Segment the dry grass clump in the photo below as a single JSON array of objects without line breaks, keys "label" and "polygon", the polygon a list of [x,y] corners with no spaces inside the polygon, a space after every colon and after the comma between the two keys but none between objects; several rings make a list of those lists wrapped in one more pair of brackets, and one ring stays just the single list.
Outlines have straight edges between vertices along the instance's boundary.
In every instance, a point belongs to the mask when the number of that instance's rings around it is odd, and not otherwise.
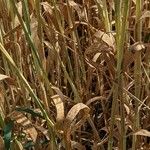
[{"label": "dry grass clump", "polygon": [[95,150],[146,150],[150,149],[150,114],[150,54],[150,2],[147,0],[125,0],[121,1],[117,0],[46,0],[0,0],[0,104],[0,149],[12,150],[33,149],[68,150],[75,149],[84,150],[88,149]]}]

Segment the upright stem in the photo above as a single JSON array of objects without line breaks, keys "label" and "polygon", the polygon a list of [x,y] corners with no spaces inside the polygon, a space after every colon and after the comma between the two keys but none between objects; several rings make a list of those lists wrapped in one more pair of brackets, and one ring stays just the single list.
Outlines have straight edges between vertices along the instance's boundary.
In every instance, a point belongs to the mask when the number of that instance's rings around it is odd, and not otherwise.
[{"label": "upright stem", "polygon": [[[141,87],[141,51],[137,51],[136,53],[135,51],[135,65],[134,70],[135,86],[135,96],[139,99],[140,99]],[[142,7],[142,0],[136,0],[136,18],[135,35],[135,41],[140,42],[141,42],[141,37],[142,25],[142,21],[140,19]],[[140,126],[139,123],[139,111],[138,106],[139,108],[139,102],[137,101],[135,101],[135,114],[134,129],[137,130],[138,130]],[[137,148],[137,137],[134,135],[133,137],[132,150],[136,150]]]},{"label": "upright stem", "polygon": [[[124,53],[124,43],[126,38],[126,34],[125,34],[127,27],[128,12],[129,4],[129,0],[124,0],[126,1],[122,2],[119,0],[115,0],[115,9],[116,15],[115,13],[116,31],[116,41],[117,59],[117,66],[116,75],[116,79],[113,86],[113,99],[111,117],[110,133],[108,146],[108,150],[112,150],[113,148],[113,134],[115,119],[115,115],[118,104],[117,101],[119,97],[120,101],[120,107],[121,125],[121,133],[120,144],[120,148],[121,150],[125,150],[126,149],[125,140],[125,124],[124,120],[125,120],[124,113],[124,109],[123,90],[123,70],[122,66]],[[123,7],[123,12],[122,10]]]},{"label": "upright stem", "polygon": [[[121,13],[120,9],[121,11],[121,2],[119,0],[115,0],[115,11],[116,15],[115,13],[116,29],[116,43],[117,59],[117,66],[116,79],[117,81],[120,77],[120,68],[121,66],[119,61],[118,60],[118,59],[120,57],[118,57],[121,53],[119,46],[120,35],[120,31],[118,30],[120,30],[121,16],[120,11]],[[113,99],[111,111],[111,117],[110,132],[108,144],[108,150],[112,150],[113,148],[113,135],[114,131],[113,133],[114,128],[115,118],[116,109],[118,97],[118,82],[119,84],[118,80],[116,84],[114,81],[113,90]],[[121,60],[121,56],[120,59],[119,59],[120,61]]]}]

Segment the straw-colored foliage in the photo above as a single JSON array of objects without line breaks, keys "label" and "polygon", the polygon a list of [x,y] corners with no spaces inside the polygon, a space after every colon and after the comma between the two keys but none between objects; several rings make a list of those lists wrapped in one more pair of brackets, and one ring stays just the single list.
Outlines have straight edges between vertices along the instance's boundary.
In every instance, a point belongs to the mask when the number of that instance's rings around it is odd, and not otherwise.
[{"label": "straw-colored foliage", "polygon": [[47,0],[0,0],[0,132],[0,150],[6,149],[17,150],[71,150],[75,149],[82,150],[150,150],[150,47],[150,0]]}]

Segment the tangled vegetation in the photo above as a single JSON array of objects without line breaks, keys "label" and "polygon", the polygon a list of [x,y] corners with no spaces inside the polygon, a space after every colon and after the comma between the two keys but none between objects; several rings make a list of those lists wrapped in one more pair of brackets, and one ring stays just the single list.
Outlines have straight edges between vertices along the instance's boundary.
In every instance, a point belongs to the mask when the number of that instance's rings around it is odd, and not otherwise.
[{"label": "tangled vegetation", "polygon": [[71,150],[75,149],[82,150],[150,150],[150,45],[150,0],[0,0],[0,132],[0,150],[6,149],[7,150]]}]

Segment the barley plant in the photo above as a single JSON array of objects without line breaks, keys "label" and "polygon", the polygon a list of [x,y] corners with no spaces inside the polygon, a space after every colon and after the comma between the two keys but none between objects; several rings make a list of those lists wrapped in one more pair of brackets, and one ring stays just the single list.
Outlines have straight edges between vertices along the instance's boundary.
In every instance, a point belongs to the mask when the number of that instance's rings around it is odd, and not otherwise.
[{"label": "barley plant", "polygon": [[150,0],[0,0],[0,150],[150,150]]}]

